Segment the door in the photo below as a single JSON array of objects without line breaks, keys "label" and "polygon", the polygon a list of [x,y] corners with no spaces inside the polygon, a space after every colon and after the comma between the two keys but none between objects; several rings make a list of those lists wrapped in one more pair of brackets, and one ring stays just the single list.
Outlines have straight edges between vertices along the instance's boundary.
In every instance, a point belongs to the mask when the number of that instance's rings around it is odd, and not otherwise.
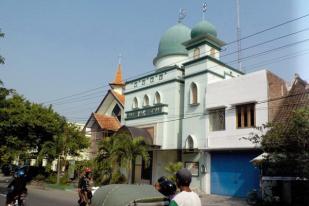
[{"label": "door", "polygon": [[259,185],[259,169],[254,167],[250,161],[261,153],[255,152],[217,152],[215,153],[211,153],[211,192],[212,194],[232,196],[241,197],[246,197],[248,193],[254,189],[258,189]]}]

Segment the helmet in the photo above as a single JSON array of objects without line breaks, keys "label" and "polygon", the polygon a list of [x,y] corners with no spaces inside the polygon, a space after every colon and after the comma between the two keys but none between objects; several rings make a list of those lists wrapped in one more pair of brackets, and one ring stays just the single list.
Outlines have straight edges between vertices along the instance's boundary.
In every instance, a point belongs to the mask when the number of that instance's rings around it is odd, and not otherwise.
[{"label": "helmet", "polygon": [[87,167],[87,168],[84,169],[85,173],[91,173],[93,171],[91,169]]},{"label": "helmet", "polygon": [[159,192],[163,194],[165,196],[170,196],[175,194],[176,192],[176,186],[173,182],[169,180],[166,180],[159,183],[160,184],[160,188]]},{"label": "helmet", "polygon": [[24,170],[21,169],[17,171],[16,174],[17,177],[21,177],[25,176],[25,174]]}]

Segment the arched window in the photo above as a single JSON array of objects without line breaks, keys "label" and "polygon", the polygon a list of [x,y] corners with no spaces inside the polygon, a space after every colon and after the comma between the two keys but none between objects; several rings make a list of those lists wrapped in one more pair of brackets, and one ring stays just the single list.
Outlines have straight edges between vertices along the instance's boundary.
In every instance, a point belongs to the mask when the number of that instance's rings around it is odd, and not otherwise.
[{"label": "arched window", "polygon": [[146,96],[145,94],[144,99],[143,105],[144,107],[149,106],[149,98],[147,94]]},{"label": "arched window", "polygon": [[134,109],[138,108],[138,101],[136,97],[134,97],[132,107]]},{"label": "arched window", "polygon": [[193,58],[196,59],[200,57],[200,49],[199,48],[195,48],[194,51]]},{"label": "arched window", "polygon": [[161,102],[161,97],[158,91],[157,93],[156,91],[155,96],[155,102],[153,103],[158,104],[162,103]]},{"label": "arched window", "polygon": [[197,104],[198,102],[198,96],[197,85],[194,83],[191,84],[190,93],[191,93],[190,96],[190,104]]},{"label": "arched window", "polygon": [[112,115],[116,117],[120,122],[121,120],[121,110],[119,106],[117,105],[119,104],[116,104],[112,112]]},{"label": "arched window", "polygon": [[187,139],[187,149],[194,149],[194,143],[193,138],[189,135]]},{"label": "arched window", "polygon": [[211,48],[210,51],[210,56],[215,58],[216,50],[213,48]]}]

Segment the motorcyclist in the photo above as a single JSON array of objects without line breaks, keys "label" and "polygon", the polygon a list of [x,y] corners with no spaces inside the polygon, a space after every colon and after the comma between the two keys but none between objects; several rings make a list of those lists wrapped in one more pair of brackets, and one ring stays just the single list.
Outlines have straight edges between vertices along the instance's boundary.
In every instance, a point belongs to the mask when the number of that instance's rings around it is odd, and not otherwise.
[{"label": "motorcyclist", "polygon": [[12,189],[7,195],[6,201],[6,205],[8,206],[9,205],[14,201],[16,196],[19,196],[23,194],[27,195],[27,190],[26,186],[27,182],[26,180],[25,171],[21,169],[15,173],[14,178],[8,186],[8,188]]},{"label": "motorcyclist", "polygon": [[166,197],[167,197],[169,201],[174,197],[176,193],[176,188],[177,190],[175,183],[174,183],[163,176],[164,177],[159,178],[156,184],[155,183],[155,188],[162,194]]},{"label": "motorcyclist", "polygon": [[91,201],[92,195],[90,185],[91,172],[92,172],[90,168],[85,168],[85,169],[82,176],[79,181],[78,188],[79,198],[78,203],[82,206],[86,205]]}]

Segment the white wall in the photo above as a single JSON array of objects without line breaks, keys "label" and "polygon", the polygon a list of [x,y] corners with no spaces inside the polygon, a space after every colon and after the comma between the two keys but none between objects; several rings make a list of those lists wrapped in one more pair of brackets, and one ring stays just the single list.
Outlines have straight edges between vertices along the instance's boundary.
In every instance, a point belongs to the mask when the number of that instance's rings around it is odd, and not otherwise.
[{"label": "white wall", "polygon": [[[164,114],[153,116],[129,120],[125,120],[125,124],[128,126],[145,127],[150,124],[155,125],[155,132],[154,143],[161,146],[161,149],[176,149],[179,147],[181,139],[181,120],[179,120],[180,116],[182,112],[183,105],[181,96],[183,92],[183,83],[174,81],[165,84],[161,84],[155,87],[151,87],[145,88],[150,85],[139,86],[133,89],[131,84],[128,85],[129,91],[126,86],[126,92],[136,90],[132,93],[125,94],[126,101],[125,102],[125,112],[132,111],[133,98],[137,97],[139,104],[139,108],[144,108],[142,107],[144,95],[148,95],[149,99],[150,106],[154,106],[155,93],[159,92],[161,96],[161,103],[169,105],[164,107],[164,112],[167,112],[169,114]],[[154,82],[151,85],[179,78],[181,71],[175,69],[175,70],[165,72],[162,80],[158,82]],[[142,91],[138,89],[143,88]],[[151,83],[147,81],[149,84]]]},{"label": "white wall", "polygon": [[[236,129],[236,116],[235,105],[251,102],[258,102],[267,100],[268,97],[267,92],[268,86],[266,72],[267,71],[263,70],[235,78],[225,80],[211,84],[209,84],[206,93],[206,110],[225,106],[226,110],[225,115],[226,119],[225,123],[226,127],[224,131],[209,131],[209,119],[207,114],[206,117],[206,136],[208,140],[208,148],[223,148],[221,149],[230,148],[251,148],[256,146],[246,140],[242,139],[242,137],[247,137],[251,132],[258,133],[257,129],[250,128]],[[256,104],[256,126],[260,126],[268,121],[268,104],[267,103]]]}]

